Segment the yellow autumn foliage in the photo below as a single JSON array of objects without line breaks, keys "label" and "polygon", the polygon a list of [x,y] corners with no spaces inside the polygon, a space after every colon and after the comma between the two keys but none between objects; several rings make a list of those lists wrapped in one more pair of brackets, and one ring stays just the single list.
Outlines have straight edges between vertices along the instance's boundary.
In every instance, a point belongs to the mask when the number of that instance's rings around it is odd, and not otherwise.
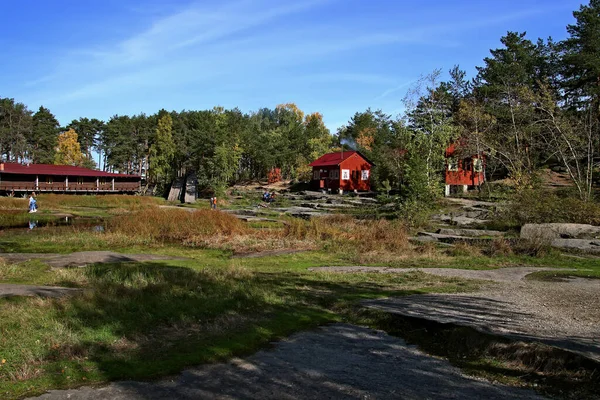
[{"label": "yellow autumn foliage", "polygon": [[78,135],[72,128],[67,131],[62,133],[58,137],[58,144],[54,162],[57,165],[64,165],[81,166],[84,160],[84,156],[81,150],[80,144],[78,141]]}]

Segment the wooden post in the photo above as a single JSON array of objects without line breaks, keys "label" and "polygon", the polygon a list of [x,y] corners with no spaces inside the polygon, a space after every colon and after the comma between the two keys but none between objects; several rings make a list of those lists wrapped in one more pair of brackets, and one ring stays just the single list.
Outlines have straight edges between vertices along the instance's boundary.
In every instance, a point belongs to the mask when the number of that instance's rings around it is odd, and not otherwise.
[{"label": "wooden post", "polygon": [[65,181],[65,189],[68,190],[68,186],[69,184],[68,180],[68,176],[66,176]]},{"label": "wooden post", "polygon": [[40,176],[36,175],[35,186],[36,191],[39,190],[39,177]]},{"label": "wooden post", "polygon": [[112,191],[116,190],[115,189],[115,184],[114,186],[115,181],[114,180],[114,176],[112,179],[111,185],[112,183]]},{"label": "wooden post", "polygon": [[98,192],[99,188],[99,179],[97,176],[96,181],[96,189]]}]

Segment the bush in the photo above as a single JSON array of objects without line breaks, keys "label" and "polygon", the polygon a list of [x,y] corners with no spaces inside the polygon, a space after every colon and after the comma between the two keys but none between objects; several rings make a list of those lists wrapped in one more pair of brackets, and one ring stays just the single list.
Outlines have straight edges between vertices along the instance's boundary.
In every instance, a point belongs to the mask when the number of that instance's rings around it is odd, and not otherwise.
[{"label": "bush", "polygon": [[489,246],[484,253],[490,256],[505,256],[513,254],[513,251],[510,242],[504,238],[497,238],[492,241]]},{"label": "bush", "polygon": [[514,195],[508,206],[500,212],[499,220],[508,225],[517,225],[521,226],[527,223],[580,223],[585,224],[600,225],[600,205],[593,201],[583,201],[577,198],[570,196],[561,196],[557,193],[543,190],[524,190]]}]

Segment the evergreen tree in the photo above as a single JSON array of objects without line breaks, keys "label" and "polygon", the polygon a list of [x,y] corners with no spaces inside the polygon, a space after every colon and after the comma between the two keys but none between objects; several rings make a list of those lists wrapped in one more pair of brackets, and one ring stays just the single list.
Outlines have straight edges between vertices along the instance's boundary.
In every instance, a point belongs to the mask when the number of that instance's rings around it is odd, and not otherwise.
[{"label": "evergreen tree", "polygon": [[569,105],[578,108],[587,105],[588,99],[592,98],[596,109],[600,95],[600,0],[590,0],[589,5],[582,5],[578,11],[572,12],[577,22],[567,27],[570,37],[561,43],[563,54],[562,60],[564,81],[563,85]]},{"label": "evergreen tree", "polygon": [[149,158],[150,165],[149,174],[151,181],[159,185],[168,184],[169,177],[172,175],[172,163],[175,152],[175,146],[172,135],[172,130],[173,122],[170,114],[165,112],[159,117],[154,142],[150,147]]},{"label": "evergreen tree", "polygon": [[15,102],[15,100],[10,98],[0,98],[0,156],[6,161],[20,161],[25,160],[29,149],[27,138],[30,137],[32,129],[32,113],[28,110],[27,106],[22,103]]},{"label": "evergreen tree", "polygon": [[60,127],[58,120],[55,117],[47,108],[41,106],[37,112],[33,115],[32,122],[32,132],[28,139],[28,143],[30,151],[30,158],[32,162],[37,163],[49,164],[53,163],[55,154]]}]

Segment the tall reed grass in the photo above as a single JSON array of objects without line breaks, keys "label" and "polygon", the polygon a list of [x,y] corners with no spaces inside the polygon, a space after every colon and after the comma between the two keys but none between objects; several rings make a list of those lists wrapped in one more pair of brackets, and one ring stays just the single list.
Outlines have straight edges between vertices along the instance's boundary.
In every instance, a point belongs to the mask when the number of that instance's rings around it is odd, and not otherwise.
[{"label": "tall reed grass", "polygon": [[120,234],[132,236],[152,242],[166,243],[171,242],[176,242],[186,245],[201,245],[216,237],[228,237],[246,234],[248,230],[244,223],[235,217],[225,213],[211,210],[201,210],[191,211],[171,209],[163,209],[152,207],[110,219],[107,223],[106,229],[108,233]]},{"label": "tall reed grass", "polygon": [[[40,207],[44,209],[61,209],[72,207],[107,208],[116,208],[137,209],[163,203],[163,199],[154,197],[140,196],[116,195],[77,195],[55,194],[40,194],[36,197]],[[0,209],[27,209],[28,203],[27,198],[15,197],[0,197]]]},{"label": "tall reed grass", "polygon": [[406,228],[400,221],[374,220],[359,220],[347,215],[337,215],[321,218],[314,218],[309,221],[298,219],[288,219],[283,232],[284,237],[290,237],[302,240],[310,240],[325,245],[333,246],[340,251],[355,252],[370,252],[389,251],[393,252],[407,248],[408,244],[408,237]]}]

